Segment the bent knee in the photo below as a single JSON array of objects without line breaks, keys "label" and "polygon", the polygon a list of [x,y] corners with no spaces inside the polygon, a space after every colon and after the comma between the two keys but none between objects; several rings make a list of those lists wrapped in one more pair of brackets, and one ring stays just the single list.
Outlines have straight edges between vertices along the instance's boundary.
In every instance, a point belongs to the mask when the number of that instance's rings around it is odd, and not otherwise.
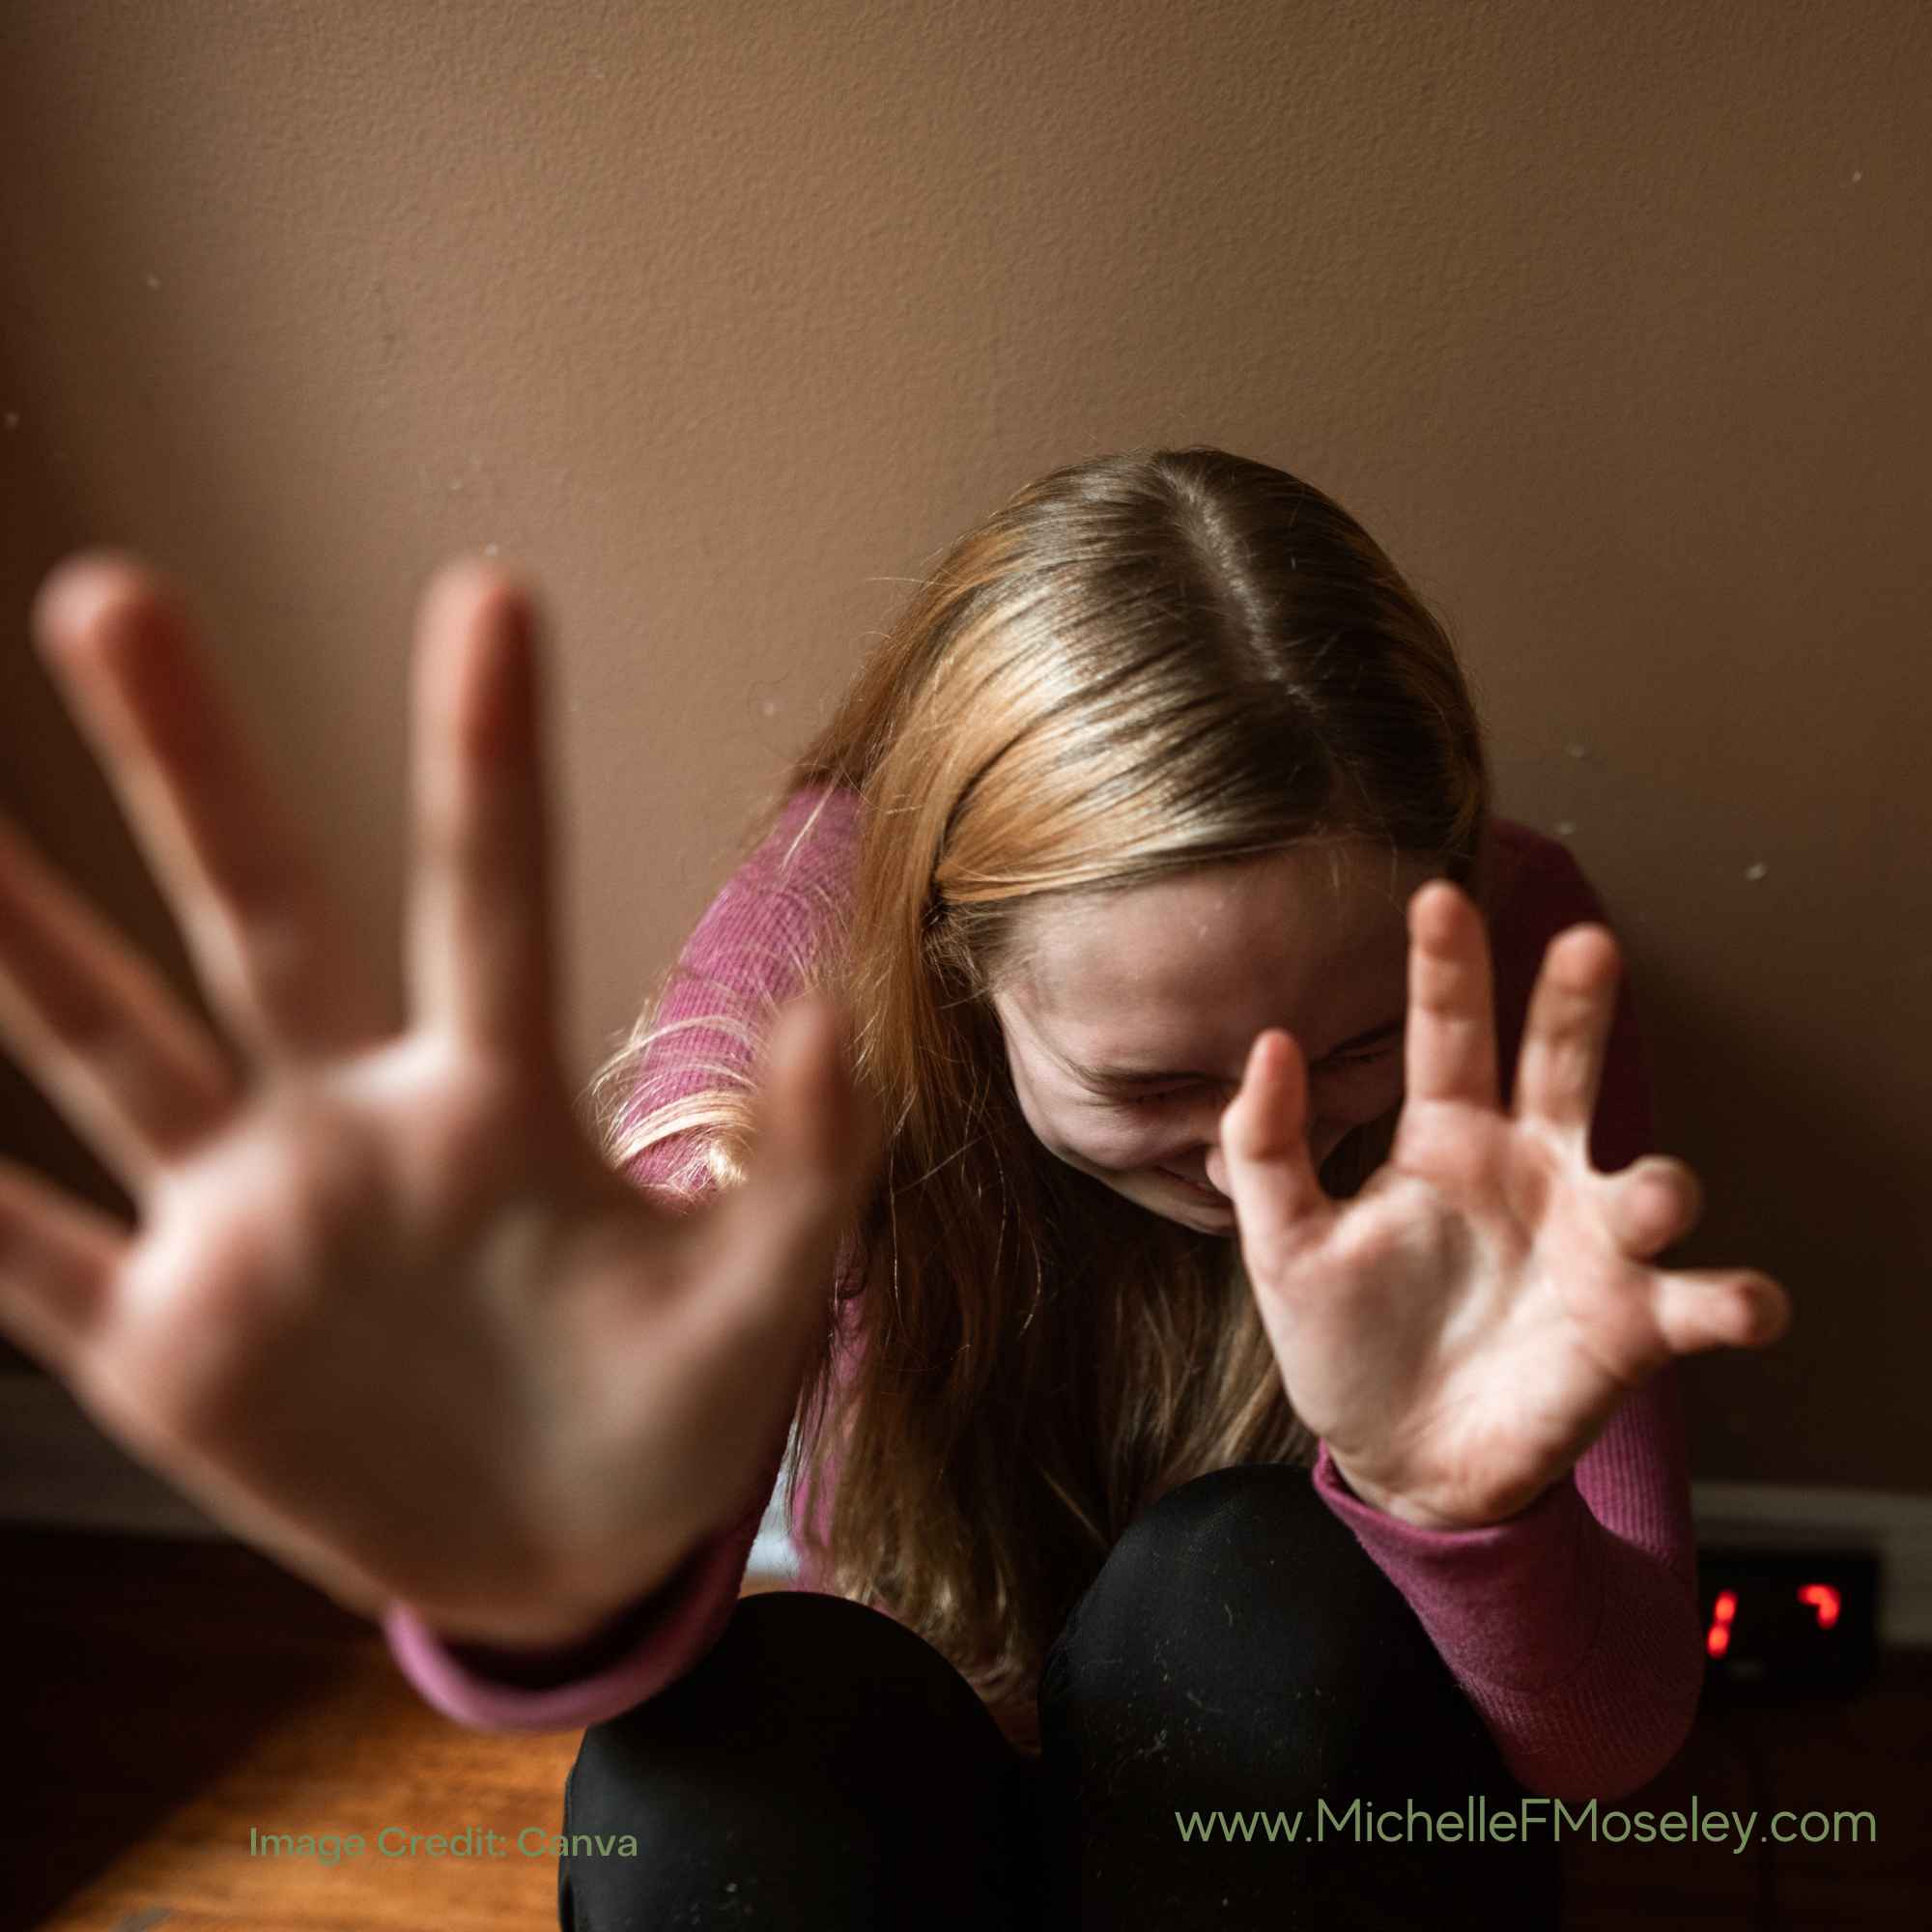
[{"label": "bent knee", "polygon": [[690,1670],[639,1706],[586,1731],[586,1738],[688,1740],[734,1751],[769,1747],[790,1739],[821,1745],[852,1733],[875,1742],[935,1724],[971,1727],[977,1718],[998,1732],[965,1679],[924,1639],[876,1609],[836,1596],[781,1590],[740,1600],[718,1641]]},{"label": "bent knee", "polygon": [[585,1731],[572,1777],[582,1803],[594,1809],[613,1795],[618,1804],[686,1807],[693,1794],[722,1786],[746,1794],[769,1786],[799,1802],[802,1793],[889,1797],[904,1784],[903,1765],[940,1759],[966,1779],[989,1777],[1004,1766],[1008,1749],[994,1720],[963,1676],[918,1634],[868,1606],[814,1592],[774,1592],[741,1600],[716,1645],[684,1675],[642,1703]]},{"label": "bent knee", "polygon": [[[738,1911],[781,1875],[790,1908],[811,1900],[815,1923],[900,1922],[879,1901],[900,1897],[918,1872],[985,1858],[987,1845],[1021,1848],[1022,1790],[1005,1740],[969,1684],[923,1639],[872,1608],[816,1593],[778,1592],[742,1600],[714,1648],[684,1676],[645,1702],[586,1731],[566,1784],[566,1833],[592,1840],[627,1833],[640,1848],[636,1871],[623,1874],[628,1911],[646,1903],[660,1915],[729,1891]],[[591,1861],[572,1861],[566,1880],[578,1906],[593,1895],[603,1907],[587,1923],[615,1923],[605,1890],[613,1878]],[[984,1882],[1010,1889],[1019,1879],[996,1861]]]},{"label": "bent knee", "polygon": [[1042,1721],[1060,1735],[1069,1728],[1158,1737],[1300,1739],[1308,1770],[1350,1760],[1364,1740],[1383,1737],[1394,1715],[1464,1740],[1481,1728],[1410,1606],[1315,1491],[1308,1470],[1286,1465],[1251,1464],[1221,1469],[1180,1486],[1151,1506],[1125,1532],[1060,1634],[1042,1674]]},{"label": "bent knee", "polygon": [[1151,1597],[1196,1599],[1220,1586],[1230,1617],[1238,1623],[1239,1600],[1280,1606],[1299,1598],[1311,1609],[1329,1603],[1343,1614],[1359,1615],[1385,1596],[1382,1577],[1350,1530],[1321,1500],[1306,1468],[1283,1464],[1247,1463],[1208,1472],[1167,1492],[1130,1523],[1096,1578],[1092,1595],[1127,1597],[1145,1608]]}]

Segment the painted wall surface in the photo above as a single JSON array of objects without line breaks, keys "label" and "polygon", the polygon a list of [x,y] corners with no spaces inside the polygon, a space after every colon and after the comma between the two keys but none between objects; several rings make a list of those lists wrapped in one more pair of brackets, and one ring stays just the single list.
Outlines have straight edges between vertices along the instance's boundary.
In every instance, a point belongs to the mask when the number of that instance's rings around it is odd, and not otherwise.
[{"label": "painted wall surface", "polygon": [[[1211,440],[1306,474],[1360,516],[1454,627],[1491,726],[1502,810],[1569,839],[1618,923],[1652,1041],[1664,1143],[1703,1176],[1708,1218],[1677,1259],[1764,1265],[1794,1291],[1800,1319],[1778,1351],[1695,1362],[1686,1374],[1696,1475],[1932,1490],[1920,1377],[1932,1356],[1927,1095],[1932,1090],[1927,511],[1931,11],[1912,0],[1219,4],[447,4],[26,0],[0,13],[0,803],[187,990],[185,955],[101,779],[26,642],[28,599],[54,559],[83,542],[130,545],[189,585],[228,687],[334,869],[364,944],[398,961],[411,612],[429,571],[457,550],[495,546],[546,598],[573,1073],[585,1078],[717,887],[746,813],[933,551],[1037,472],[1114,446]],[[4,1147],[107,1204],[118,1191],[12,1065],[0,1069]]]}]

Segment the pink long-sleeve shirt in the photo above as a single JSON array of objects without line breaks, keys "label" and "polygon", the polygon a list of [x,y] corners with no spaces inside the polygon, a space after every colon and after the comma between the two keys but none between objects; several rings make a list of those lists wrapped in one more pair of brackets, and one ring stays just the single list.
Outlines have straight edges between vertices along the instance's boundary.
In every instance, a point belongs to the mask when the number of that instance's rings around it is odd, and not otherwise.
[{"label": "pink long-sleeve shirt", "polygon": [[[1686,1462],[1673,1376],[1666,1366],[1634,1391],[1573,1470],[1508,1521],[1463,1531],[1413,1528],[1353,1496],[1321,1445],[1312,1479],[1319,1493],[1406,1600],[1520,1780],[1537,1793],[1567,1798],[1620,1796],[1649,1778],[1673,1755],[1692,1721],[1702,1672]],[[696,1548],[666,1583],[569,1650],[516,1656],[443,1640],[404,1604],[391,1606],[383,1627],[400,1668],[429,1703],[462,1724],[494,1731],[585,1728],[638,1705],[690,1670],[718,1639],[732,1612],[758,1527],[777,1486],[786,1444],[781,1436],[737,1519]],[[725,999],[791,996],[795,957],[810,952],[849,895],[862,806],[852,791],[794,793],[771,835],[728,880],[693,931],[662,1020],[707,1016]],[[1606,915],[1567,848],[1525,826],[1492,817],[1498,890],[1491,919],[1499,1067],[1508,1105],[1529,996],[1548,942],[1567,926]],[[1653,1148],[1648,1076],[1628,979],[1621,987],[1590,1144],[1595,1166],[1614,1172]],[[696,1027],[654,1048],[633,1105],[639,1110],[711,1083],[704,1062],[746,1059],[741,1043]],[[694,1151],[681,1136],[638,1155],[628,1177],[646,1188],[679,1171]],[[818,1490],[796,1484],[789,1503],[795,1538],[806,1509],[822,1520],[836,1469]],[[819,1587],[808,1571],[797,1587]]]}]

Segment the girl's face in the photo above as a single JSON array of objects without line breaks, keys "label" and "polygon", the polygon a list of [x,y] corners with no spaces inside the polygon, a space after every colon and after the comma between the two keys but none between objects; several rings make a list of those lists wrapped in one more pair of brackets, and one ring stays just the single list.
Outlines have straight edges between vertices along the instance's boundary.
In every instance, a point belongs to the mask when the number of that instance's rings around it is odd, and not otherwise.
[{"label": "girl's face", "polygon": [[1350,842],[1330,855],[1308,847],[1183,873],[1141,887],[1071,900],[1033,912],[1031,968],[993,996],[1022,1112],[1049,1151],[1151,1211],[1198,1231],[1234,1235],[1236,1224],[1218,1135],[1218,1117],[1237,1093],[1252,1040],[1271,1025],[1293,1034],[1309,1067],[1308,1145],[1317,1171],[1346,1134],[1401,1103],[1407,969],[1406,898],[1439,868]]}]

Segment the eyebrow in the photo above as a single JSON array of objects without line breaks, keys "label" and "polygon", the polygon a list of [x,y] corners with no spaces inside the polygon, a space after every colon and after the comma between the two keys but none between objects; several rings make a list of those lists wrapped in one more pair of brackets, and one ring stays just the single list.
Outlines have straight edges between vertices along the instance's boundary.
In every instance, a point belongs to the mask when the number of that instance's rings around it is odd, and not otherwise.
[{"label": "eyebrow", "polygon": [[[1061,1055],[1063,1065],[1083,1082],[1094,1086],[1120,1087],[1196,1079],[1208,1080],[1216,1077],[1197,1070],[1150,1071],[1121,1067],[1092,1066]],[[1403,1031],[1406,1013],[1337,1043],[1326,1059]]]}]

